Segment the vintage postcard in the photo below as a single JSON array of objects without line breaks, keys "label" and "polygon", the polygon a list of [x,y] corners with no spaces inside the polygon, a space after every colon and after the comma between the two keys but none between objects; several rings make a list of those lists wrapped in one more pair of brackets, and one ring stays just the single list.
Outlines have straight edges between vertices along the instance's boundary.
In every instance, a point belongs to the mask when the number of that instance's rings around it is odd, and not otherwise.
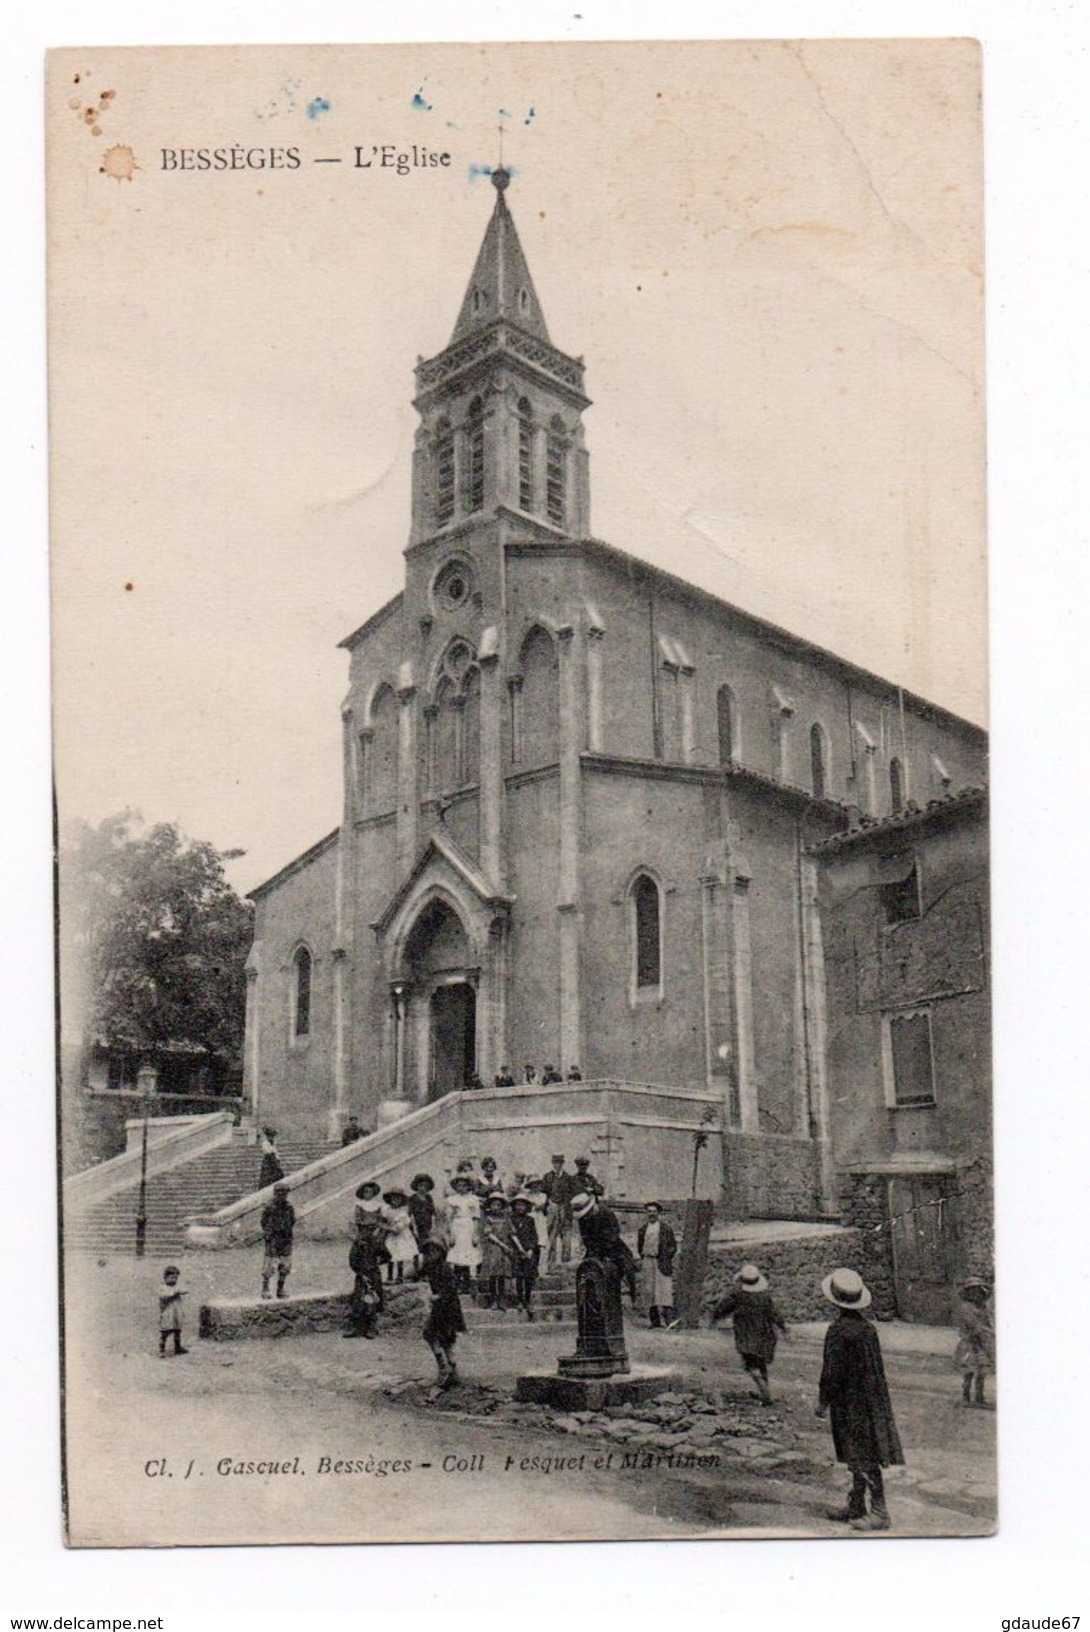
[{"label": "vintage postcard", "polygon": [[971,40],[54,50],[47,67],[51,496],[59,875],[65,1505],[71,1545],[985,1535],[996,1527],[986,676],[980,55]]}]

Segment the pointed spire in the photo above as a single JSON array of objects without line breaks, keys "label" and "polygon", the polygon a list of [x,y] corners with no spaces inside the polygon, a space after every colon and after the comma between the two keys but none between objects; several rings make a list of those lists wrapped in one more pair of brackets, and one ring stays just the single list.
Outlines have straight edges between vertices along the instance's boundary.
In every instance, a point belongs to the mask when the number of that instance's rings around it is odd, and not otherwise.
[{"label": "pointed spire", "polygon": [[492,172],[491,180],[497,194],[495,207],[483,240],[451,339],[451,345],[501,317],[548,343],[549,338],[544,318],[512,217],[506,205],[504,194],[511,181],[511,173],[501,164]]}]

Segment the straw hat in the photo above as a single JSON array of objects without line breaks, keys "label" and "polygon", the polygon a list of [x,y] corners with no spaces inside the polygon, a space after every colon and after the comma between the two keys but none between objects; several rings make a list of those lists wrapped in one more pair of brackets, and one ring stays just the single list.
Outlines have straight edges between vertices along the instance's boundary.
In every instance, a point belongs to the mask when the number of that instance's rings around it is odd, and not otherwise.
[{"label": "straw hat", "polygon": [[512,1199],[511,1203],[512,1207],[516,1206],[520,1204],[524,1204],[528,1207],[532,1207],[534,1199],[533,1196],[524,1191],[519,1191]]},{"label": "straw hat", "polygon": [[822,1281],[822,1291],[827,1300],[844,1309],[865,1309],[872,1303],[872,1294],[856,1271],[846,1268],[838,1268]]},{"label": "straw hat", "polygon": [[971,1277],[961,1282],[961,1290],[966,1291],[974,1289],[978,1289],[990,1294],[991,1288],[990,1283],[981,1277]]},{"label": "straw hat", "polygon": [[407,1192],[399,1187],[395,1186],[383,1193],[383,1201],[389,1206],[407,1203],[410,1198]]},{"label": "straw hat", "polygon": [[485,1209],[488,1211],[494,1211],[500,1209],[506,1210],[507,1206],[507,1198],[502,1191],[497,1190],[490,1193],[485,1200]]},{"label": "straw hat", "polygon": [[734,1277],[735,1284],[743,1290],[751,1292],[758,1292],[767,1290],[769,1283],[757,1266],[751,1263],[744,1263]]},{"label": "straw hat", "polygon": [[373,1181],[363,1181],[357,1188],[355,1192],[356,1198],[360,1200],[367,1200],[379,1196],[381,1187],[377,1182]]},{"label": "straw hat", "polygon": [[582,1192],[572,1198],[571,1206],[573,1215],[576,1219],[580,1219],[588,1214],[595,1207],[596,1199],[592,1194]]},{"label": "straw hat", "polygon": [[429,1192],[433,1191],[435,1187],[435,1182],[431,1175],[426,1173],[419,1173],[412,1179],[410,1188],[414,1191],[419,1188],[423,1188]]}]

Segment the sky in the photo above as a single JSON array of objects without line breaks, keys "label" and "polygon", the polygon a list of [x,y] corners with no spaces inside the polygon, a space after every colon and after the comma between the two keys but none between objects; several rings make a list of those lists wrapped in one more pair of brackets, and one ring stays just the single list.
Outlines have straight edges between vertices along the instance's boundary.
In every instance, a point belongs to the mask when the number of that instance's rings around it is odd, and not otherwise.
[{"label": "sky", "polygon": [[[340,815],[340,717],[348,660],[336,643],[400,588],[408,524],[414,362],[447,344],[495,194],[481,170],[496,160],[499,126],[514,179],[507,195],[555,345],[586,358],[593,533],[983,724],[986,714],[981,178],[977,51],[971,41],[899,41],[597,46],[283,47],[55,54],[48,83],[51,487],[55,754],[61,822],[130,808],[246,854],[231,871],[248,889],[335,827]],[[299,168],[201,172],[162,168],[163,148],[299,149]],[[357,168],[355,148],[450,152],[448,167]],[[130,147],[138,166],[129,181],[100,171],[106,152]],[[82,112],[87,89],[114,91],[91,129]]]}]

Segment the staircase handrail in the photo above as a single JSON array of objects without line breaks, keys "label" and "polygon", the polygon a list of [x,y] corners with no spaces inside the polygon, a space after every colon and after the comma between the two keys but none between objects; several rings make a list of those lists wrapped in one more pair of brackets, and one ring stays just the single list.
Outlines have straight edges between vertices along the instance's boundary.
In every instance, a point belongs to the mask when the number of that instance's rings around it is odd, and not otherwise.
[{"label": "staircase handrail", "polygon": [[[383,1157],[401,1159],[412,1153],[397,1149],[422,1131],[429,1135],[425,1149],[432,1146],[440,1129],[429,1126],[434,1123],[460,1124],[460,1105],[467,1094],[450,1093],[343,1147],[327,1153],[284,1177],[298,1221],[353,1189],[361,1182],[360,1173],[383,1168]],[[195,1216],[186,1221],[188,1239],[195,1245],[214,1245],[226,1240],[237,1242],[258,1235],[261,1212],[271,1199],[272,1186],[248,1194],[210,1214]]]},{"label": "staircase handrail", "polygon": [[[186,1162],[198,1155],[231,1142],[235,1121],[234,1112],[220,1111],[186,1119],[184,1127],[148,1142],[146,1172],[148,1177],[160,1174]],[[81,1209],[130,1188],[135,1189],[140,1183],[142,1153],[139,1142],[134,1148],[65,1178],[62,1189],[65,1208]]]}]

